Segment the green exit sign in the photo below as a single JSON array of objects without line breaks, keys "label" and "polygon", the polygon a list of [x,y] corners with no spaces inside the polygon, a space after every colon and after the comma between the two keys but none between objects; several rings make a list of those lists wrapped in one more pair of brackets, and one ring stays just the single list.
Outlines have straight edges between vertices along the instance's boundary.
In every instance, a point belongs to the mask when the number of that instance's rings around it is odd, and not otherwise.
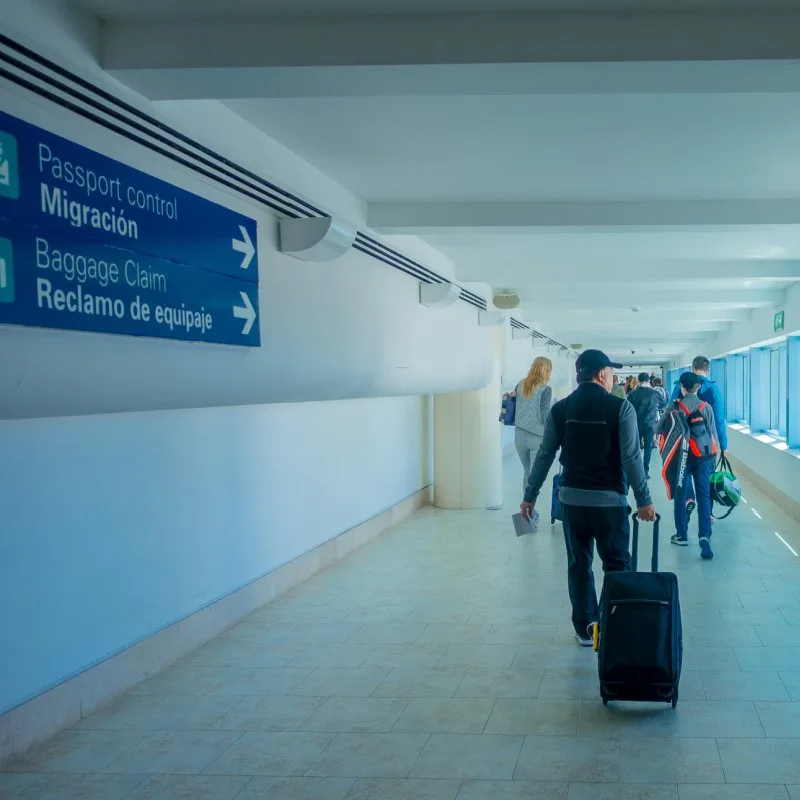
[{"label": "green exit sign", "polygon": [[773,325],[775,332],[784,331],[784,311],[781,311],[774,314]]}]

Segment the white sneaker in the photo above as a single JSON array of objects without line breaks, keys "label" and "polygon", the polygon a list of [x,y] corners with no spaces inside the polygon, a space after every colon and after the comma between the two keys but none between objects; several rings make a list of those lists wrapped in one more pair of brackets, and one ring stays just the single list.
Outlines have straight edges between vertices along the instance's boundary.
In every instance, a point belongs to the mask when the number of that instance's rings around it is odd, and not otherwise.
[{"label": "white sneaker", "polygon": [[576,632],[575,637],[581,647],[588,647],[593,646],[594,642],[594,626],[598,623],[590,623],[587,627],[587,637],[583,637]]}]

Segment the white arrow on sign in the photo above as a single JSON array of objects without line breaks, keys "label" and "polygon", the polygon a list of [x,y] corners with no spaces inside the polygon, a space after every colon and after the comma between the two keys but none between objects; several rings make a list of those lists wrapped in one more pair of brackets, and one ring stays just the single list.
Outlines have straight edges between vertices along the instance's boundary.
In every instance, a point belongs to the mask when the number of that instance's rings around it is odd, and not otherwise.
[{"label": "white arrow on sign", "polygon": [[233,314],[235,318],[246,320],[242,331],[242,335],[249,335],[257,316],[254,308],[246,292],[240,290],[240,295],[244,306],[233,306]]},{"label": "white arrow on sign", "polygon": [[248,232],[246,228],[240,225],[239,228],[242,238],[241,240],[235,239],[232,240],[232,249],[243,254],[243,258],[240,266],[243,270],[248,268],[254,256],[256,251]]}]

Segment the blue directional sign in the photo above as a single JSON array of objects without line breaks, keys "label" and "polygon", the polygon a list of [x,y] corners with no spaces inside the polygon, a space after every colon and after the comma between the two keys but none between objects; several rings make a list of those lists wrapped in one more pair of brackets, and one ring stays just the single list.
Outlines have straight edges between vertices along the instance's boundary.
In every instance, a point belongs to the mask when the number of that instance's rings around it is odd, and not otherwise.
[{"label": "blue directional sign", "polygon": [[0,111],[0,217],[81,237],[140,253],[257,282],[258,276],[256,222],[233,211]]},{"label": "blue directional sign", "polygon": [[[4,323],[259,346],[257,228],[254,220],[0,111],[0,324]],[[153,317],[137,316],[141,302],[151,308]],[[110,301],[113,313],[95,314],[93,309],[107,310]]]},{"label": "blue directional sign", "polygon": [[258,285],[249,281],[143,255],[55,232],[0,220],[0,323],[258,347],[261,343],[258,314]]}]

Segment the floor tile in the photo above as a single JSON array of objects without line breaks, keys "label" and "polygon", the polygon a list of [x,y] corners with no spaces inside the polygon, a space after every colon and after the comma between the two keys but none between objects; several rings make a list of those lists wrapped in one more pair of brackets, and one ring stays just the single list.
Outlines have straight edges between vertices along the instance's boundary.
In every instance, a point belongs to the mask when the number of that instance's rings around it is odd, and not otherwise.
[{"label": "floor tile", "polygon": [[395,623],[384,623],[380,624],[366,624],[360,627],[347,641],[356,644],[375,644],[400,645],[411,644],[421,639],[427,627],[425,624]]},{"label": "floor tile", "polygon": [[783,785],[701,785],[679,785],[679,800],[787,800],[787,793]]},{"label": "floor tile", "polygon": [[[722,647],[745,646],[759,646],[764,644],[756,633],[756,627],[752,625],[729,625],[721,626],[717,625],[692,628],[684,633],[684,639],[690,646]],[[789,626],[783,625],[784,630]]]},{"label": "floor tile", "polygon": [[444,655],[437,665],[438,668],[462,669],[481,668],[504,669],[510,668],[517,653],[517,647],[504,645],[453,645],[448,647]]},{"label": "floor tile", "polygon": [[672,784],[601,784],[571,783],[567,800],[679,800],[678,787]]},{"label": "floor tile", "polygon": [[448,733],[474,733],[479,734],[483,732],[495,701],[487,698],[413,698],[408,704],[394,726],[394,731],[409,732]]},{"label": "floor tile", "polygon": [[314,761],[334,739],[335,734],[315,732],[247,732],[209,764],[203,772],[210,775],[243,775],[302,776]]},{"label": "floor tile", "polygon": [[303,680],[312,673],[314,667],[298,667],[291,665],[285,668],[264,668],[249,666],[241,668],[238,672],[222,684],[210,690],[210,694],[239,696],[254,695],[271,696],[287,694]]},{"label": "floor tile", "polygon": [[721,609],[719,613],[725,626],[756,625],[776,625],[787,624],[787,620],[778,609]]},{"label": "floor tile", "polygon": [[735,655],[733,647],[689,646],[684,646],[683,667],[688,670],[733,670],[737,672],[740,668],[740,664]]},{"label": "floor tile", "polygon": [[[769,647],[779,647],[797,645],[799,640],[791,626],[781,625],[765,626],[767,625],[757,625],[755,628],[761,645]],[[752,643],[756,647],[758,643]]]},{"label": "floor tile", "polygon": [[490,625],[486,624],[481,625],[471,624],[429,624],[417,641],[420,644],[451,645],[475,645],[484,643],[490,631]]},{"label": "floor tile", "polygon": [[408,776],[428,738],[428,734],[410,733],[386,733],[376,734],[340,733],[309,768],[306,774],[311,776],[404,778]]},{"label": "floor tile", "polygon": [[287,666],[297,668],[312,668],[320,666],[341,667],[355,668],[365,665],[376,650],[376,644],[361,644],[345,643],[343,644],[313,644],[309,646],[291,660]]},{"label": "floor tile", "polygon": [[389,732],[403,713],[409,701],[405,699],[385,698],[353,698],[331,697],[303,724],[303,729],[311,731],[358,732]]},{"label": "floor tile", "polygon": [[760,739],[739,739],[721,738],[717,742],[727,782],[734,783],[774,784],[779,783],[800,783],[800,739],[769,738]]},{"label": "floor tile", "polygon": [[150,695],[188,694],[194,696],[220,690],[229,683],[239,670],[241,666],[188,666],[180,663],[172,667],[168,668],[161,673],[131,689],[129,694]]},{"label": "floor tile", "polygon": [[765,735],[752,702],[714,701],[681,701],[671,716],[670,726],[673,737],[707,738],[723,736],[758,737]]},{"label": "floor tile", "polygon": [[574,639],[570,643],[565,645],[547,644],[519,646],[518,652],[513,664],[513,668],[526,669],[596,669],[596,656],[590,648],[580,647]]},{"label": "floor tile", "polygon": [[734,648],[741,670],[790,671],[800,670],[800,647],[785,646],[787,647],[738,647]]},{"label": "floor tile", "polygon": [[753,671],[705,671],[701,673],[706,698],[711,701],[720,700],[743,701],[789,701],[790,697],[778,673]]},{"label": "floor tile", "polygon": [[151,775],[124,799],[127,800],[233,800],[250,780],[250,776],[217,776]]},{"label": "floor tile", "polygon": [[303,725],[322,705],[326,700],[320,697],[283,696],[249,696],[244,698],[212,724],[212,729],[241,731],[299,731]]},{"label": "floor tile", "polygon": [[523,742],[523,736],[501,736],[446,734],[432,734],[411,771],[410,777],[419,778],[475,779],[490,780],[512,780]]},{"label": "floor tile", "polygon": [[244,790],[234,800],[284,800],[344,800],[349,797],[348,793],[356,781],[351,778],[276,777],[268,777],[256,776],[249,782]]},{"label": "floor tile", "polygon": [[567,800],[569,788],[569,783],[514,781],[464,781],[456,800]]},{"label": "floor tile", "polygon": [[577,670],[573,669],[545,669],[538,693],[538,698],[563,699],[592,699],[599,700],[600,696],[597,670],[581,669]]},{"label": "floor tile", "polygon": [[800,704],[796,703],[776,702],[756,702],[755,707],[766,736],[787,738],[800,737]]},{"label": "floor tile", "polygon": [[387,676],[389,670],[375,667],[352,668],[319,667],[293,689],[291,693],[295,695],[333,697],[368,697]]},{"label": "floor tile", "polygon": [[484,643],[489,644],[506,644],[511,645],[534,644],[552,644],[556,631],[556,625],[551,625],[524,623],[513,624],[493,625]]},{"label": "floor tile", "polygon": [[537,737],[526,738],[514,776],[515,780],[550,781],[579,781],[597,783],[616,783],[619,779],[619,757],[620,749],[618,741],[599,737]]},{"label": "floor tile", "polygon": [[394,697],[398,698],[425,697],[437,697],[441,698],[452,697],[467,673],[467,670],[425,669],[393,669],[388,674],[378,685],[372,693],[372,697]]},{"label": "floor tile", "polygon": [[800,701],[800,671],[780,671],[779,675],[792,701]]},{"label": "floor tile", "polygon": [[242,734],[236,731],[174,731],[164,732],[158,731],[141,740],[125,754],[117,757],[102,769],[107,773],[198,774],[227,748],[237,740]]},{"label": "floor tile", "polygon": [[[128,752],[138,744],[148,734],[138,731],[120,731],[80,730],[72,728],[58,735],[23,758],[12,763],[4,768],[8,771],[28,773],[89,773],[98,772],[120,755]],[[140,770],[143,774],[149,770]]]},{"label": "floor tile", "polygon": [[29,788],[34,784],[42,781],[43,775],[34,773],[0,773],[0,797],[4,800],[10,800],[17,797],[20,793]]},{"label": "floor tile", "polygon": [[455,800],[461,783],[455,780],[359,778],[347,796],[346,800]]},{"label": "floor tile", "polygon": [[447,645],[424,645],[416,644],[411,646],[393,645],[384,645],[376,647],[363,666],[371,666],[394,669],[433,669],[439,664],[447,649]]},{"label": "floor tile", "polygon": [[663,704],[651,704],[623,702],[613,702],[606,706],[594,699],[581,701],[578,735],[585,736],[665,737],[670,735],[671,708]]},{"label": "floor tile", "polygon": [[580,701],[543,699],[534,700],[512,699],[498,699],[492,711],[485,729],[486,734],[510,734],[544,736],[574,736],[577,732],[580,709]]},{"label": "floor tile", "polygon": [[[622,739],[620,749],[620,780],[627,783],[642,782],[686,783],[690,781],[696,783],[722,783],[729,774],[723,772],[715,740],[699,738],[649,739]],[[737,741],[750,742],[759,740],[742,739]]]},{"label": "floor tile", "polygon": [[[22,800],[121,800],[130,796],[129,793],[144,780],[145,775],[55,774],[43,776],[41,780],[17,796]],[[4,795],[0,794],[5,799]]]},{"label": "floor tile", "polygon": [[409,623],[421,623],[427,625],[441,624],[448,625],[458,625],[467,623],[476,611],[473,607],[460,604],[454,606],[440,605],[420,606],[414,608],[404,620]]},{"label": "floor tile", "polygon": [[458,697],[517,698],[525,698],[532,699],[537,697],[544,673],[544,670],[527,670],[521,669],[499,670],[469,669],[454,694]]}]

